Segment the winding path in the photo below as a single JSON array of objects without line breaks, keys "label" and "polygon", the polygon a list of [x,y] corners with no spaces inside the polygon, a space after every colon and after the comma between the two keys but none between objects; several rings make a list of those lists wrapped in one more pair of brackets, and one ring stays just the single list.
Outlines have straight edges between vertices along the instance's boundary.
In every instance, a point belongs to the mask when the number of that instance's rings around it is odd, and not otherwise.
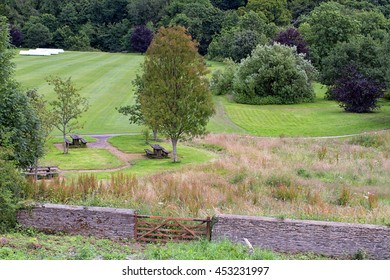
[{"label": "winding path", "polygon": [[113,146],[107,141],[110,137],[122,135],[127,135],[125,134],[102,134],[100,135],[87,135],[96,139],[97,141],[92,143],[88,143],[87,146],[89,148],[96,148],[105,149],[125,163],[125,164],[119,167],[115,168],[105,169],[83,170],[61,170],[60,173],[88,173],[109,172],[114,172],[123,170],[131,166],[133,161],[137,159],[141,159],[144,157],[140,154],[131,154],[125,153],[121,151]]}]

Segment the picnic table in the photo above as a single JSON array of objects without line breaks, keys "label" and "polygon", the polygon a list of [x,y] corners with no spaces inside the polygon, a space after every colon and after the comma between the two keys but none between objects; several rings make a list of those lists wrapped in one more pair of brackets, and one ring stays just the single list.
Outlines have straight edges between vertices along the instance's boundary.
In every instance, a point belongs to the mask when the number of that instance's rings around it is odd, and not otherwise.
[{"label": "picnic table", "polygon": [[150,145],[153,150],[154,151],[148,150],[150,149],[145,149],[146,156],[152,158],[164,158],[168,157],[169,153],[169,151],[168,151],[164,148],[158,144],[152,144]]},{"label": "picnic table", "polygon": [[70,136],[72,140],[73,141],[71,141],[67,139],[65,140],[67,145],[70,147],[86,147],[87,141],[83,138],[78,135],[74,134]]},{"label": "picnic table", "polygon": [[35,166],[30,166],[26,168],[25,168],[24,172],[23,172],[25,176],[33,176],[37,175],[37,179],[43,178],[47,178],[50,179],[56,176],[58,176],[59,172],[59,170],[58,166],[41,166],[33,167]]}]

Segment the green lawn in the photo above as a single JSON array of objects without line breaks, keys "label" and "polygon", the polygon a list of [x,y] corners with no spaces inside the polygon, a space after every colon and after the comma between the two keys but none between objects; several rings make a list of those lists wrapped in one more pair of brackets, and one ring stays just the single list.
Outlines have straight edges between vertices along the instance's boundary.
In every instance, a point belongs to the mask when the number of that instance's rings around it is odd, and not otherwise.
[{"label": "green lawn", "polygon": [[[139,71],[144,57],[138,54],[130,54],[94,52],[66,52],[60,55],[44,57],[15,56],[14,60],[17,66],[16,77],[24,88],[35,88],[50,101],[54,95],[52,88],[46,84],[45,78],[50,75],[71,76],[76,85],[80,88],[81,94],[89,99],[91,107],[83,116],[84,128],[75,132],[82,134],[117,133],[140,132],[142,127],[128,124],[128,118],[118,113],[115,108],[133,102],[133,87],[132,82]],[[238,133],[268,136],[328,136],[352,134],[375,130],[390,128],[390,107],[388,101],[383,102],[381,111],[369,114],[359,114],[345,113],[334,101],[327,101],[323,99],[325,89],[318,84],[314,84],[317,95],[316,102],[311,104],[255,106],[238,104],[230,102],[224,97],[214,97],[216,105],[216,113],[211,119],[208,126],[209,131],[217,133]],[[208,61],[207,63],[211,71],[223,68],[223,63]]]},{"label": "green lawn", "polygon": [[[177,150],[179,159],[179,162],[173,163],[171,158],[161,159],[148,159],[146,158],[133,161],[132,166],[120,171],[120,173],[138,175],[144,175],[181,168],[190,164],[197,164],[206,162],[216,157],[213,153],[202,149],[186,146],[179,142]],[[122,151],[129,153],[138,153],[144,155],[144,149],[147,148],[151,149],[150,145],[146,144],[142,136],[140,135],[127,135],[123,136],[116,136],[109,139],[109,142],[115,147]],[[112,173],[108,172],[101,172],[97,174],[99,179],[111,178],[110,177]],[[158,143],[171,152],[172,148],[169,142],[160,142]],[[153,141],[149,142],[153,144]]]},{"label": "green lawn", "polygon": [[[44,158],[41,159],[39,165],[52,165],[59,166],[60,169],[67,170],[81,170],[106,169],[119,167],[125,164],[115,156],[105,149],[84,148],[70,149],[68,154],[63,154],[62,150],[60,150],[54,146],[54,143],[62,143],[58,138],[53,138],[48,141],[47,146],[47,152]],[[91,139],[88,136],[87,139]]]},{"label": "green lawn", "polygon": [[[145,140],[143,135],[124,135],[122,136],[115,136],[108,139],[108,142],[115,147],[122,151],[126,153],[140,153],[144,154],[144,149],[149,148],[147,149],[151,149],[150,145],[146,144]],[[150,143],[154,143],[154,141],[150,139]]]},{"label": "green lawn", "polygon": [[112,133],[123,133],[131,131],[140,131],[140,127],[133,125],[129,125],[127,117],[118,113],[115,108],[133,102],[133,88],[132,81],[137,73],[139,72],[140,64],[143,60],[143,56],[136,54],[129,54],[94,52],[66,52],[59,55],[44,57],[22,56],[16,55],[14,62],[17,64],[16,75],[17,80],[21,83],[24,88],[35,88],[49,100],[53,100],[54,94],[51,86],[47,85],[45,78],[51,75],[58,75],[62,77],[71,77],[83,96],[87,97],[90,103],[90,108],[82,117],[81,121],[85,123],[84,128],[76,132],[81,134]]},{"label": "green lawn", "polygon": [[382,105],[381,109],[373,113],[361,114],[348,113],[341,109],[336,102],[323,99],[325,89],[315,83],[315,89],[317,93],[317,100],[313,103],[289,105],[254,105],[238,104],[230,101],[225,97],[217,97],[216,100],[222,104],[231,120],[237,125],[250,134],[262,136],[332,136],[354,134],[370,131],[386,129],[390,128],[390,105],[389,101],[382,101],[380,104]]}]

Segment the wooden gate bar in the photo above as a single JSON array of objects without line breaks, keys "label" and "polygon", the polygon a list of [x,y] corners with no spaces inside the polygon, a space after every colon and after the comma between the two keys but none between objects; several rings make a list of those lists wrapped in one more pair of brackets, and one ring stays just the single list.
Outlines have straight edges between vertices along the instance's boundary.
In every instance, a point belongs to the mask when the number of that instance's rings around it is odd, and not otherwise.
[{"label": "wooden gate bar", "polygon": [[137,215],[135,215],[134,235],[136,240],[139,241],[153,242],[184,241],[198,240],[204,238],[211,239],[211,220],[209,216],[207,219],[191,218],[181,218],[157,216]]}]

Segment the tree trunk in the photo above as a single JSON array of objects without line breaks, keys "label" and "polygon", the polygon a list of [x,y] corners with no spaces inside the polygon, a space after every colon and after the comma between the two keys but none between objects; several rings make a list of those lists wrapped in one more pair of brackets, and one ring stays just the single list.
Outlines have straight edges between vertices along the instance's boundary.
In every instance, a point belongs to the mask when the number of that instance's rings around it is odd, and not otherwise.
[{"label": "tree trunk", "polygon": [[178,139],[174,138],[171,138],[172,146],[172,159],[175,164],[177,161],[177,145]]},{"label": "tree trunk", "polygon": [[63,132],[63,153],[66,154],[68,153],[68,146],[66,142],[66,134],[67,133]]},{"label": "tree trunk", "polygon": [[156,141],[157,141],[157,129],[153,129],[153,140]]}]

